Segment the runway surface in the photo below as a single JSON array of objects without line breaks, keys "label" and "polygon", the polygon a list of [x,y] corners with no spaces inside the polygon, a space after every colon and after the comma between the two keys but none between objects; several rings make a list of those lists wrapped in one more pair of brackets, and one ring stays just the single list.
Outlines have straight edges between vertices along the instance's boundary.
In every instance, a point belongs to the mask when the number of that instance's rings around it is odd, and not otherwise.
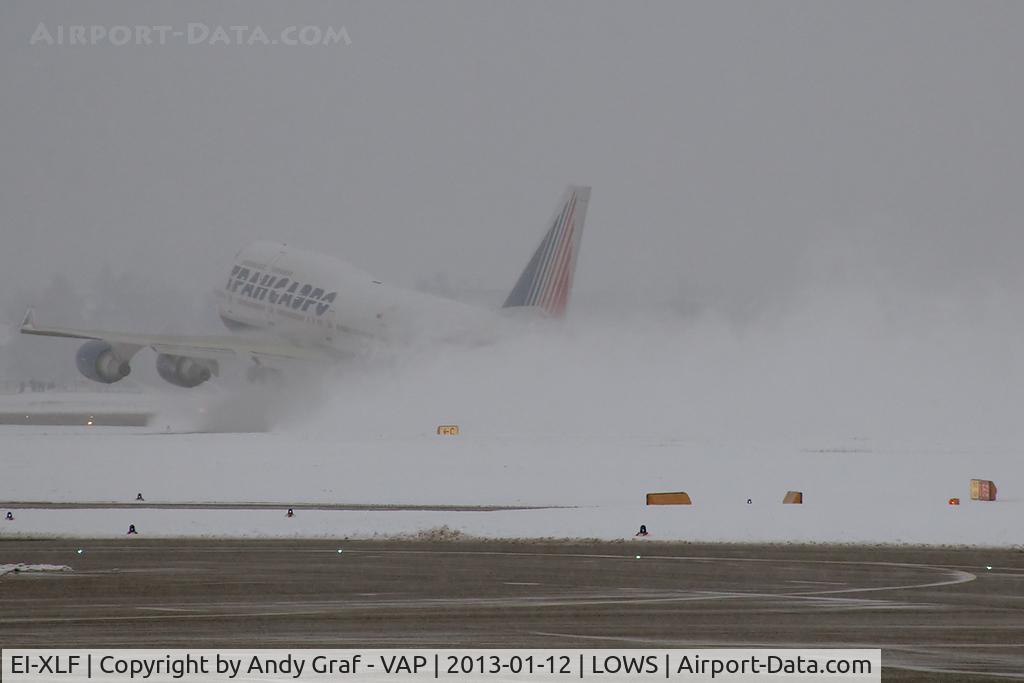
[{"label": "runway surface", "polygon": [[148,425],[153,417],[153,413],[143,412],[115,412],[107,411],[93,412],[85,411],[41,412],[30,408],[22,411],[0,411],[0,425],[37,426],[82,426],[105,427],[143,427]]},{"label": "runway surface", "polygon": [[991,675],[1024,677],[1024,554],[1009,550],[968,550],[853,547],[698,545],[637,542],[589,544],[481,542],[436,543],[390,542],[150,540],[134,537],[120,541],[14,540],[0,542],[0,563],[69,564],[73,572],[5,575],[0,580],[0,643],[5,647],[189,647],[682,647],[749,646],[882,648],[886,680],[990,680]]},{"label": "runway surface", "polygon": [[284,511],[289,508],[296,510],[371,511],[474,512],[517,511],[530,510],[570,509],[576,506],[479,505],[431,505],[397,504],[321,503],[261,502],[152,502],[143,501],[123,502],[86,501],[70,502],[15,501],[0,501],[0,509],[49,509],[53,510],[78,509],[158,509],[181,510],[277,510]]}]

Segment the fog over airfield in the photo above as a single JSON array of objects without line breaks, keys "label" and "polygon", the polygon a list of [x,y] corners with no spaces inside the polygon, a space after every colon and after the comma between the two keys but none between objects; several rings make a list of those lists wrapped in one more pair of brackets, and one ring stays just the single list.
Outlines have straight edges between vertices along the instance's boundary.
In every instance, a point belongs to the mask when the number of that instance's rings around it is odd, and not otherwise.
[{"label": "fog over airfield", "polygon": [[[738,393],[772,400],[795,389],[785,378],[805,377],[804,394],[833,370],[853,381],[870,369],[881,380],[900,370],[907,397],[958,396],[942,415],[971,407],[988,416],[1019,402],[1024,194],[1023,4],[1012,2],[588,2],[272,3],[4,3],[0,9],[0,311],[13,323],[30,302],[47,322],[190,331],[214,329],[207,292],[221,283],[233,252],[249,241],[267,237],[332,253],[392,282],[499,304],[540,238],[558,195],[567,182],[594,186],[577,276],[574,315],[619,364],[642,363],[645,349],[662,349],[638,372],[624,372],[616,388],[629,392],[627,377],[663,377],[670,359],[685,358],[703,369],[698,383],[706,389],[731,372]],[[53,46],[29,43],[40,22],[54,32],[58,25],[260,26],[271,37],[290,25],[343,26],[352,43],[318,47],[193,45]],[[37,357],[73,373],[70,343],[15,339],[0,354],[8,377],[18,377]],[[724,354],[722,339],[737,343],[734,357],[720,356],[721,374],[695,348]],[[890,391],[868,382],[857,389],[856,407]],[[584,354],[579,374],[608,363]],[[658,400],[687,389],[668,380]]]}]

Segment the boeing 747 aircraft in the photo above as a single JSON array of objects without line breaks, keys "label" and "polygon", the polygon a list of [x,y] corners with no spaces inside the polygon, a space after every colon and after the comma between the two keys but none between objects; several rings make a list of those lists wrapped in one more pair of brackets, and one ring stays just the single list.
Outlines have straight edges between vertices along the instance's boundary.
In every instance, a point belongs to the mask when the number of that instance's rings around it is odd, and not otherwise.
[{"label": "boeing 747 aircraft", "polygon": [[[219,317],[233,334],[224,336],[182,336],[129,333],[44,326],[37,323],[30,308],[19,330],[24,334],[89,340],[76,353],[77,368],[86,378],[109,385],[130,375],[133,357],[146,346],[157,353],[157,369],[163,380],[180,387],[193,388],[218,375],[221,362],[231,359],[250,360],[252,370],[274,367],[275,362],[290,360],[330,361],[354,352],[369,342],[400,343],[419,341],[448,341],[473,344],[493,337],[507,316],[438,297],[390,286],[336,258],[271,242],[257,242],[239,251],[223,288],[217,291]],[[515,309],[535,311],[554,318],[564,315],[569,300],[591,188],[570,186],[561,200],[545,236],[504,303],[503,312]]]}]

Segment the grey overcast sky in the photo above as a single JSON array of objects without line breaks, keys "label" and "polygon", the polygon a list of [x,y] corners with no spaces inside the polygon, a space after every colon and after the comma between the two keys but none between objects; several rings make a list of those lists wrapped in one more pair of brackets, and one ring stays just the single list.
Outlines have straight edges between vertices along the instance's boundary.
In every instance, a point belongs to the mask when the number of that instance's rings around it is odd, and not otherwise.
[{"label": "grey overcast sky", "polygon": [[[564,184],[591,184],[594,189],[576,287],[592,294],[669,299],[745,309],[836,284],[969,299],[993,290],[1019,293],[1024,242],[1024,3],[977,1],[572,2],[373,2],[3,2],[0,16],[0,292],[43,286],[59,271],[73,282],[88,282],[104,268],[144,274],[156,283],[205,291],[220,283],[229,257],[249,240],[271,238],[328,252],[398,283],[410,285],[442,275],[460,286],[499,291],[510,287],[535,246]],[[191,45],[179,39],[162,46],[30,44],[41,22],[56,39],[57,26],[258,26],[273,40],[288,26],[344,27],[351,43],[327,46]]]}]

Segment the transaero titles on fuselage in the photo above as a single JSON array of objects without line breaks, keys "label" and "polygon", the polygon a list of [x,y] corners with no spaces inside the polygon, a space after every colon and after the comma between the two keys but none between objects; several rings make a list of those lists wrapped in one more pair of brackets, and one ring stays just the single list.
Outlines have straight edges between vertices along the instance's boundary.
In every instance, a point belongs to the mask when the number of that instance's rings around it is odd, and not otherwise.
[{"label": "transaero titles on fuselage", "polygon": [[330,304],[336,300],[337,292],[325,292],[323,288],[293,280],[287,277],[277,276],[236,264],[232,269],[230,278],[226,288],[228,292],[262,302],[267,301],[271,304],[307,312],[313,307],[317,316],[323,316],[330,308]]}]

